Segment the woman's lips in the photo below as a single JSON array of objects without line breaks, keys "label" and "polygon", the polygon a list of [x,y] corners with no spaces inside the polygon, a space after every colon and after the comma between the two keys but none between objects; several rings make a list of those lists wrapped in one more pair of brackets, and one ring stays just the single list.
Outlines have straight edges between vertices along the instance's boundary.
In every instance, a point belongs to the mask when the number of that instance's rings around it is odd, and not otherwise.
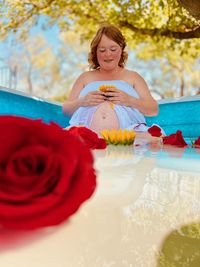
[{"label": "woman's lips", "polygon": [[104,60],[104,62],[109,63],[113,61],[113,59],[108,59]]}]

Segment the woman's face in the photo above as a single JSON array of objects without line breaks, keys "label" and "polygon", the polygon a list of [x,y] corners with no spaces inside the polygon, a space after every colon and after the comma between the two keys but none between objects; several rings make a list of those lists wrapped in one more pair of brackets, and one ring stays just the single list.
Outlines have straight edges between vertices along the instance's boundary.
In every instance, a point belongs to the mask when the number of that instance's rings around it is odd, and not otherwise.
[{"label": "woman's face", "polygon": [[104,35],[102,35],[102,37],[97,47],[97,59],[99,64],[102,69],[108,70],[112,70],[116,68],[118,68],[118,64],[120,60],[122,52],[122,48],[115,42]]}]

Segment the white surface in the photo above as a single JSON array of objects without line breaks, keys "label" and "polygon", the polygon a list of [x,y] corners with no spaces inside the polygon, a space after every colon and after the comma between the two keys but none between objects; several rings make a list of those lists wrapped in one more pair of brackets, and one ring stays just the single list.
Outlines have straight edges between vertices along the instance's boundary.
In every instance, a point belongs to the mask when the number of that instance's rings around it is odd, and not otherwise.
[{"label": "white surface", "polygon": [[[165,237],[173,230],[185,224],[200,220],[200,173],[195,171],[188,171],[185,165],[185,171],[166,168],[163,163],[159,166],[159,160],[156,156],[157,151],[151,152],[151,156],[144,156],[145,148],[138,148],[134,151],[133,146],[127,147],[109,147],[105,150],[94,151],[95,160],[95,166],[97,170],[97,190],[91,199],[82,205],[81,209],[68,221],[59,226],[40,230],[31,233],[5,232],[3,229],[0,233],[0,267],[116,267],[152,267],[157,266],[157,253]],[[174,164],[179,160],[183,151],[177,149],[176,156],[173,160]]]},{"label": "white surface", "polygon": [[200,95],[194,95],[192,96],[185,96],[174,98],[176,97],[170,98],[166,98],[158,100],[159,105],[160,104],[171,103],[175,103],[191,101],[199,101],[200,99]]}]

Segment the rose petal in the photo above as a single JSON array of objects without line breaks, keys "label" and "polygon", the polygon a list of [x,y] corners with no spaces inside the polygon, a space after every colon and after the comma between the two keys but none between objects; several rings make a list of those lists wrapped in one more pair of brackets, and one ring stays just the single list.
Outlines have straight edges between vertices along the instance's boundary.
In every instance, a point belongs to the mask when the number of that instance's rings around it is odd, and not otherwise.
[{"label": "rose petal", "polygon": [[88,148],[93,149],[102,149],[106,148],[107,144],[105,140],[101,138],[99,138],[97,134],[93,131],[86,127],[80,126],[81,127],[72,126],[68,131],[75,136],[79,137],[81,140]]},{"label": "rose petal", "polygon": [[163,144],[175,145],[176,146],[183,147],[187,146],[187,144],[184,139],[182,135],[182,133],[179,129],[175,134],[172,134],[168,136],[164,136],[163,139]]},{"label": "rose petal", "polygon": [[162,135],[161,128],[156,125],[151,126],[148,130],[148,131],[152,136],[159,137]]},{"label": "rose petal", "polygon": [[193,147],[198,148],[200,148],[200,136],[194,141],[193,146]]}]

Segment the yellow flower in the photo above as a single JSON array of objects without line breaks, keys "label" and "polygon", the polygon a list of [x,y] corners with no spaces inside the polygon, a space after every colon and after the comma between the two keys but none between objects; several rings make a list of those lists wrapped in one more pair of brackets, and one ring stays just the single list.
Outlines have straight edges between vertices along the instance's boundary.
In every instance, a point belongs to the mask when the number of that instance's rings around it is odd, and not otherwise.
[{"label": "yellow flower", "polygon": [[[100,87],[99,85],[99,90],[103,92],[106,92],[110,90],[108,89],[117,88],[113,85],[101,85]],[[113,110],[114,109],[114,105],[111,101],[110,106]]]},{"label": "yellow flower", "polygon": [[103,92],[105,92],[109,91],[109,87],[110,89],[115,88],[117,88],[113,85],[101,85],[100,87],[99,85],[99,90]]},{"label": "yellow flower", "polygon": [[106,130],[102,130],[101,133],[102,137],[105,139],[108,144],[121,145],[129,145],[133,144],[134,139],[136,134],[134,131],[128,130],[121,130],[123,129],[115,130],[117,129],[108,130],[104,129]]}]

